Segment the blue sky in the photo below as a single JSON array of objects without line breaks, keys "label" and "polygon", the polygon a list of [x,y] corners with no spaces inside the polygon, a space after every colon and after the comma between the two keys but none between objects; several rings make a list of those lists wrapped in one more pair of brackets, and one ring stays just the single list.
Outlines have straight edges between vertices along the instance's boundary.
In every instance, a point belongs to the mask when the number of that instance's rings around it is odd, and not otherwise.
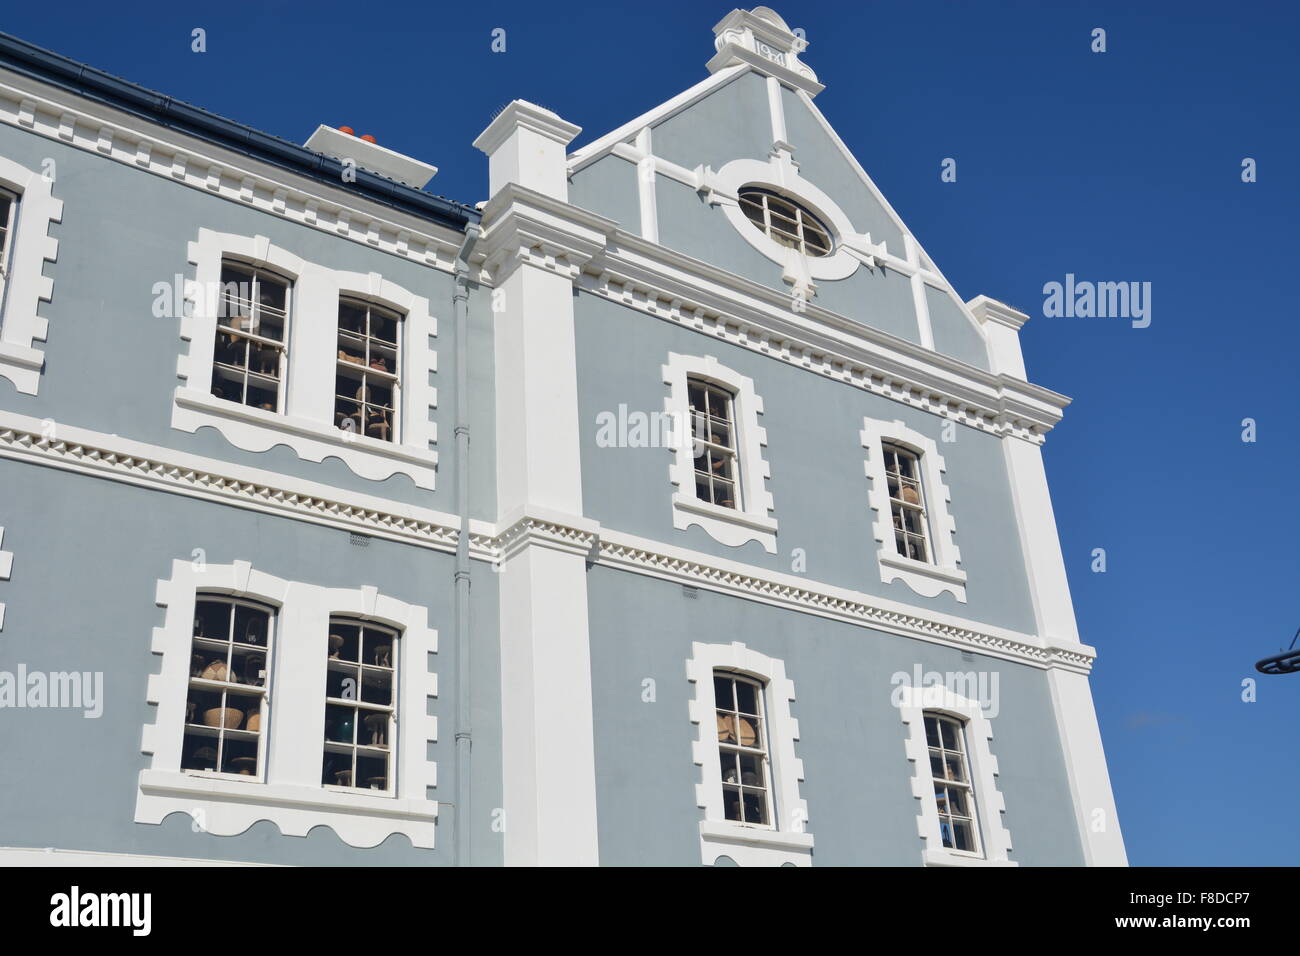
[{"label": "blue sky", "polygon": [[[1130,860],[1139,865],[1300,864],[1300,829],[1290,823],[1300,789],[1300,676],[1262,678],[1251,663],[1285,645],[1300,623],[1300,526],[1296,373],[1300,350],[1296,304],[1284,291],[1295,272],[1300,201],[1293,168],[1299,154],[1300,5],[1289,3],[889,3],[867,1],[776,7],[811,43],[805,58],[827,86],[816,102],[964,298],[987,293],[1035,315],[1022,334],[1030,379],[1075,398],[1044,450],[1081,631],[1100,653],[1093,686]],[[370,2],[175,4],[59,4],[9,4],[4,31],[299,143],[320,123],[347,124],[441,168],[428,189],[468,202],[486,198],[486,163],[470,144],[500,106],[518,96],[542,103],[584,128],[580,145],[704,78],[714,25],[731,4],[489,3],[458,5]],[[1151,282],[1152,325],[1138,330],[1122,319],[1044,317],[1043,285],[1071,274],[1087,280]],[[208,53],[189,51],[194,26],[208,31]],[[1243,703],[1241,681],[1258,676],[1257,702]],[[1244,157],[1258,161],[1258,182],[1240,181]],[[1090,52],[1090,33],[1107,30],[1107,53]],[[940,182],[940,163],[957,159],[957,182]],[[1090,571],[1092,549],[1106,549],[1107,572]],[[506,29],[506,53],[490,51],[492,29]],[[1242,418],[1257,421],[1258,441],[1242,442]]]}]

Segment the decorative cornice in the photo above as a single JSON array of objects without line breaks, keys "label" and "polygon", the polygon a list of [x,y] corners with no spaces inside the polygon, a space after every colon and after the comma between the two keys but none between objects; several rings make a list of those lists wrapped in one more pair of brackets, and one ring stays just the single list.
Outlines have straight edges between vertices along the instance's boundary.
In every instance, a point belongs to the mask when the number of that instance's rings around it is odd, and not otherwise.
[{"label": "decorative cornice", "polygon": [[775,77],[788,85],[814,95],[824,89],[812,69],[799,60],[799,55],[807,46],[806,41],[789,29],[780,16],[767,7],[757,7],[752,11],[735,9],[714,26],[716,55],[708,62],[707,67],[711,73],[742,63],[748,64],[758,72]]},{"label": "decorative cornice", "polygon": [[529,546],[538,546],[571,554],[590,555],[599,539],[600,525],[575,516],[551,517],[536,513],[526,513],[510,518],[498,524],[498,532],[491,542],[501,562],[505,562]]},{"label": "decorative cornice", "polygon": [[[1088,673],[1096,652],[1086,644],[1052,645],[1036,637],[753,566],[742,564],[607,529],[590,519],[535,511],[508,516],[496,524],[470,521],[470,556],[497,564],[533,544],[591,557],[592,563],[709,589],[730,595],[1035,666]],[[456,550],[459,522],[454,516],[292,478],[0,410],[0,456],[311,522],[445,552]]]},{"label": "decorative cornice", "polygon": [[516,99],[507,105],[492,121],[472,143],[475,148],[489,155],[518,129],[523,128],[566,146],[581,132],[581,127],[567,121],[553,112],[528,101]]},{"label": "decorative cornice", "polygon": [[[454,516],[305,481],[60,424],[0,410],[0,456],[262,511],[454,553],[458,536],[458,521]],[[491,559],[496,553],[477,549],[471,543],[471,554],[481,559]]]},{"label": "decorative cornice", "polygon": [[1004,326],[1018,332],[1029,319],[1029,315],[999,301],[980,294],[965,304],[981,324],[990,322]]},{"label": "decorative cornice", "polygon": [[584,266],[604,250],[616,225],[613,221],[513,183],[499,189],[483,211],[482,234],[476,245],[476,253],[483,256],[483,271],[491,276],[494,284],[499,285],[517,263],[526,263],[552,272],[576,282]]},{"label": "decorative cornice", "polygon": [[786,608],[1044,668],[1055,667],[1087,673],[1096,654],[1089,646],[1053,647],[1030,635],[985,625],[843,589],[668,546],[603,529],[597,563],[709,589]]},{"label": "decorative cornice", "polygon": [[453,272],[460,234],[449,228],[444,233],[432,231],[428,222],[380,205],[348,191],[342,182],[336,189],[297,177],[289,171],[263,165],[242,155],[179,133],[167,133],[144,120],[54,88],[13,85],[20,77],[0,70],[0,123],[50,139],[295,223],[347,239],[441,271]]},{"label": "decorative cornice", "polygon": [[809,302],[802,316],[790,310],[790,297],[619,231],[615,241],[586,267],[578,282],[586,291],[856,387],[999,436],[1009,436],[1039,444],[1060,419],[1068,397],[1008,376],[992,374],[884,332],[860,325]]},{"label": "decorative cornice", "polygon": [[1066,396],[1010,376],[994,374],[877,329],[865,326],[810,302],[801,313],[793,312],[789,295],[624,231],[613,220],[514,184],[499,191],[484,211],[485,268],[499,285],[509,263],[525,261],[573,280],[580,289],[882,396],[983,431],[1041,444],[1070,401]]}]

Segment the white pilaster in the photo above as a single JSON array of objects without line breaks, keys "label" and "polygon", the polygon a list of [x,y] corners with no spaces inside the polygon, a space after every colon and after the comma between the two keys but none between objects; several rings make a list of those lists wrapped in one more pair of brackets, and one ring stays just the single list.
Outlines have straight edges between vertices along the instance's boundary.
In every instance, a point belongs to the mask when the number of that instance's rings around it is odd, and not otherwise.
[{"label": "white pilaster", "polygon": [[1030,316],[1004,304],[982,295],[969,301],[967,305],[983,329],[987,338],[994,373],[1002,373],[1023,381],[1027,378],[1019,338],[1019,331]]},{"label": "white pilaster", "polygon": [[[1086,864],[1112,867],[1128,865],[1087,675],[1051,666],[1047,674]],[[1081,643],[1040,447],[1029,442],[1004,437],[1002,444],[1013,496],[1038,635],[1050,643],[1065,646]],[[982,295],[967,304],[987,333],[994,372],[1021,380],[1026,378],[1018,332],[1029,316]]]},{"label": "white pilaster", "polygon": [[579,127],[564,120],[553,112],[523,100],[513,100],[474,141],[474,146],[489,155],[489,192],[494,195],[507,183],[514,183],[567,202],[566,146],[581,131]]},{"label": "white pilaster", "polygon": [[598,527],[583,520],[572,273],[555,266],[568,252],[568,237],[541,227],[529,206],[536,194],[567,200],[565,145],[580,131],[549,111],[515,100],[474,143],[488,155],[492,193],[479,246],[495,276],[494,298],[498,516],[504,535],[499,579],[505,863],[509,865],[595,865],[598,861],[594,744],[585,559]]}]

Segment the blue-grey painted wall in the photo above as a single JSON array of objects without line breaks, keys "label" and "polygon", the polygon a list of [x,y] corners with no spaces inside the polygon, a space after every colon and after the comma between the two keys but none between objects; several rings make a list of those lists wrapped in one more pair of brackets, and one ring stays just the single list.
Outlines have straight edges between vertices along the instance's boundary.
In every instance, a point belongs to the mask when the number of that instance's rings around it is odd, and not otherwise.
[{"label": "blue-grey painted wall", "polygon": [[[690,170],[705,164],[716,170],[735,159],[768,160],[772,150],[769,102],[764,79],[753,73],[745,73],[653,127],[652,153]],[[885,242],[889,253],[905,259],[903,232],[805,102],[789,88],[781,88],[788,139],[801,176],[816,185],[841,207],[856,231],[870,234],[872,242]],[[719,206],[709,204],[692,187],[659,174],[655,183],[658,235],[661,245],[787,294],[781,266],[759,253],[737,233]],[[817,280],[813,304],[916,344],[922,341],[909,279],[883,266],[872,269],[863,266],[841,280]],[[573,175],[570,201],[613,220],[635,234],[642,230],[636,166],[610,154]],[[931,288],[927,293],[934,349],[984,370],[991,368],[983,336],[951,297]]]},{"label": "blue-grey painted wall", "polygon": [[764,119],[768,114],[768,102],[765,79],[752,72],[746,72],[715,90],[711,94],[675,115],[661,121],[652,128],[652,149],[655,154],[688,169],[704,163],[718,169],[735,158],[766,159],[771,149],[771,125]]},{"label": "blue-grey painted wall", "polygon": [[[49,320],[49,340],[41,346],[46,364],[37,397],[19,395],[7,379],[0,379],[0,404],[14,411],[396,500],[453,512],[453,414],[455,333],[450,275],[313,228],[291,222],[27,132],[0,125],[0,154],[37,171],[46,157],[55,160],[54,196],[64,202],[62,223],[53,224],[49,233],[59,240],[58,260],[44,265],[45,274],[54,278],[53,298],[38,311]],[[379,483],[359,477],[335,457],[318,463],[300,460],[286,445],[261,453],[243,451],[207,426],[192,434],[170,428],[178,356],[188,351],[178,319],[153,317],[154,283],[171,282],[176,274],[193,279],[186,243],[197,239],[199,227],[249,236],[263,235],[302,258],[332,268],[378,273],[428,300],[437,322],[438,371],[431,377],[440,394],[433,418],[438,424],[440,481],[432,494],[399,474]],[[472,469],[477,477],[471,488],[471,515],[491,519],[495,508],[494,422],[491,315],[487,293],[475,290],[470,303]],[[291,317],[291,336],[336,333],[337,314]]]},{"label": "blue-grey painted wall", "polygon": [[[912,670],[998,674],[998,706],[990,748],[999,765],[998,789],[1006,801],[1003,822],[1012,837],[1011,859],[1023,865],[1083,865],[1065,766],[1045,674],[1037,669],[701,590],[692,599],[679,585],[596,566],[588,575],[600,858],[607,865],[688,865],[701,863],[695,786],[702,779],[691,753],[698,732],[687,711],[695,689],[685,676],[692,643],[743,643],[760,653],[783,660],[798,699],[789,705],[801,733],[794,749],[806,772],[800,791],[808,806],[807,830],[815,836],[814,865],[920,865],[922,844],[917,832],[918,802],[911,793],[912,767],[905,754],[906,729],[891,701],[891,675]],[[654,701],[645,701],[645,680],[654,680]]]},{"label": "blue-grey painted wall", "polygon": [[[455,803],[454,738],[456,647],[454,642],[452,556],[375,538],[365,548],[351,544],[349,532],[0,458],[0,516],[5,549],[15,554],[12,581],[0,583],[0,598],[7,606],[0,641],[0,670],[103,672],[105,702],[102,716],[91,720],[72,710],[3,709],[0,713],[0,752],[8,769],[0,778],[0,846],[43,847],[304,865],[431,865],[449,862],[455,811],[444,805],[439,814],[435,850],[413,849],[405,836],[394,835],[377,849],[349,848],[328,828],[318,827],[305,837],[284,836],[266,821],[233,838],[194,832],[189,816],[173,813],[160,826],[133,823],[138,776],[150,760],[140,752],[142,728],[155,720],[155,708],[146,702],[146,683],[161,661],[151,651],[152,629],[162,624],[164,611],[154,604],[157,581],[171,577],[171,562],[202,548],[209,564],[248,560],[256,569],[290,580],[343,589],[372,584],[394,598],[429,608],[430,626],[440,631],[439,650],[433,657],[440,692],[431,709],[439,717],[440,738],[430,751],[438,766],[437,800]],[[500,693],[496,579],[489,568],[476,562],[471,607],[473,627],[473,862],[498,865],[502,858],[501,835],[493,830],[492,809],[501,805]]]},{"label": "blue-grey painted wall", "polygon": [[[955,425],[953,442],[942,441],[944,419],[584,292],[575,299],[576,339],[584,505],[587,514],[609,528],[782,572],[791,572],[796,548],[805,551],[807,578],[1026,632],[1033,632],[1035,624],[1001,439],[970,427]],[[758,420],[768,436],[764,454],[772,472],[766,486],[774,498],[778,553],[770,556],[756,541],[734,548],[721,544],[697,526],[673,530],[669,471],[673,452],[663,448],[608,448],[597,446],[597,416],[625,404],[629,411],[663,412],[668,391],[661,372],[670,352],[714,356],[724,365],[752,379],[766,411]],[[946,462],[951,513],[967,581],[967,604],[958,603],[947,591],[934,598],[923,598],[897,579],[886,585],[880,579],[860,434],[866,416],[887,421],[897,420],[934,440]]]},{"label": "blue-grey painted wall", "polygon": [[632,162],[611,154],[593,163],[573,176],[569,184],[569,202],[615,221],[626,231],[637,234],[641,231],[641,217],[637,179],[637,167]]}]

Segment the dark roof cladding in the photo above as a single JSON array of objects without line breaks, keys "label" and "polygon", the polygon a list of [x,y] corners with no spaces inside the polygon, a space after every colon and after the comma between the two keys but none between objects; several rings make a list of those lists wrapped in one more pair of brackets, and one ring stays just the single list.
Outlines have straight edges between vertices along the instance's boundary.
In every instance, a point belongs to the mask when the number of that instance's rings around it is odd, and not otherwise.
[{"label": "dark roof cladding", "polygon": [[355,182],[344,185],[341,162],[280,138],[211,113],[0,32],[0,67],[75,93],[167,127],[339,188],[346,188],[364,198],[458,230],[481,219],[481,214],[470,206],[412,188],[359,168],[355,170]]}]

